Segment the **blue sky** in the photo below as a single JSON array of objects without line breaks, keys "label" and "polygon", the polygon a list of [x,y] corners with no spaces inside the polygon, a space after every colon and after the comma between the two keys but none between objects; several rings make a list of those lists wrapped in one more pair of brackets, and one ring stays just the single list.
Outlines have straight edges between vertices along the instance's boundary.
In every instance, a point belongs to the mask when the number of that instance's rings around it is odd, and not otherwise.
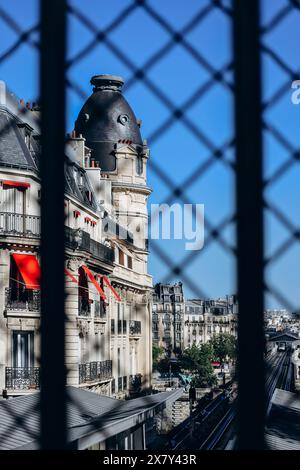
[{"label": "blue sky", "polygon": [[[181,189],[189,202],[205,204],[206,231],[210,224],[217,225],[230,218],[234,211],[234,177],[230,165],[234,157],[231,149],[224,152],[223,160],[215,161],[200,178],[190,179],[211,154],[211,149],[195,135],[199,130],[216,150],[229,143],[233,135],[233,101],[229,87],[215,82],[199,100],[192,100],[186,114],[188,121],[195,129],[194,133],[178,119],[157,138],[154,133],[170,117],[170,111],[142,81],[136,80],[132,83],[133,69],[143,69],[148,60],[170,41],[171,33],[158,23],[141,7],[135,9],[108,35],[113,49],[100,42],[93,44],[94,38],[93,28],[104,30],[132,4],[130,0],[70,0],[70,4],[85,16],[86,24],[69,14],[68,59],[72,61],[82,49],[87,49],[86,55],[68,69],[68,78],[82,93],[76,93],[73,88],[68,90],[68,105],[67,126],[70,131],[84,98],[91,93],[90,78],[93,74],[106,73],[121,75],[128,84],[124,91],[137,116],[143,121],[142,135],[149,140],[153,165],[160,168],[176,186]],[[147,77],[167,98],[173,107],[180,109],[199,87],[210,80],[210,72],[189,53],[188,48],[199,52],[211,69],[220,70],[231,61],[231,19],[218,8],[213,8],[197,26],[191,27],[185,36],[187,48],[178,43],[147,71]],[[265,153],[264,168],[265,176],[269,178],[287,161],[290,152],[300,148],[299,120],[300,106],[291,105],[290,80],[275,60],[263,53],[263,87],[264,99],[269,100],[279,88],[283,87],[281,98],[266,109],[265,118],[269,125],[275,127],[287,138],[291,145],[290,151],[268,131],[265,135],[264,144]],[[196,287],[196,291],[185,285],[186,296],[197,296],[198,290],[212,298],[235,292],[235,261],[231,254],[216,241],[206,242],[203,250],[193,254],[186,266],[183,261],[189,253],[184,250],[184,241],[159,241],[159,248],[179,267],[184,266],[184,273]],[[7,26],[0,15],[1,38],[0,42],[0,76],[17,95],[27,100],[34,100],[38,94],[38,55],[34,45],[21,45],[3,62],[1,57],[19,38],[12,26]],[[280,258],[268,267],[267,282],[282,293],[294,308],[300,308],[299,270],[300,244],[295,242]],[[263,37],[264,44],[272,49],[292,70],[300,72],[300,58],[296,48],[299,38],[300,10],[288,14],[270,33]],[[266,199],[281,210],[293,226],[299,227],[300,166],[296,161],[282,176],[266,190]],[[148,0],[148,5],[178,33],[185,28],[201,10],[209,5],[209,0]],[[36,25],[38,17],[37,0],[0,0],[0,7],[13,17],[20,30],[25,31]],[[281,221],[269,212],[265,216],[266,234],[265,248],[268,258],[288,238],[289,232]],[[161,203],[168,199],[172,190],[150,167],[147,180],[154,190],[149,203]],[[149,269],[155,280],[177,280],[179,276],[169,276],[169,268],[152,248]],[[264,0],[262,4],[262,22],[265,26],[288,2],[284,0]],[[234,246],[234,226],[229,224],[222,231],[223,241],[230,246]],[[280,306],[278,299],[267,295],[268,306]],[[231,72],[226,72],[223,77],[229,85],[232,80]],[[34,30],[29,37],[33,44],[38,38]],[[129,64],[122,61],[119,52],[129,58]],[[172,201],[182,203],[181,198],[175,197]],[[230,5],[230,0],[224,0],[223,5]]]}]

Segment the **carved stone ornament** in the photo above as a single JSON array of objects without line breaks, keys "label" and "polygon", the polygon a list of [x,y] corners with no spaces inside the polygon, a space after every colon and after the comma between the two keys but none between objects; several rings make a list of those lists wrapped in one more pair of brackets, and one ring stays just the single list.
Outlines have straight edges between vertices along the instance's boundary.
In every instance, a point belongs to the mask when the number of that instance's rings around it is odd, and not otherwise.
[{"label": "carved stone ornament", "polygon": [[83,336],[89,334],[90,330],[90,326],[89,322],[85,321],[86,320],[81,320],[77,319],[77,327],[79,330],[79,334]]},{"label": "carved stone ornament", "polygon": [[101,324],[95,324],[94,328],[95,334],[99,334],[99,332],[102,336],[105,332],[105,325]]},{"label": "carved stone ornament", "polygon": [[67,269],[71,271],[72,272],[77,273],[81,262],[83,262],[80,259],[76,258],[71,258],[67,260],[66,265],[67,265]]}]

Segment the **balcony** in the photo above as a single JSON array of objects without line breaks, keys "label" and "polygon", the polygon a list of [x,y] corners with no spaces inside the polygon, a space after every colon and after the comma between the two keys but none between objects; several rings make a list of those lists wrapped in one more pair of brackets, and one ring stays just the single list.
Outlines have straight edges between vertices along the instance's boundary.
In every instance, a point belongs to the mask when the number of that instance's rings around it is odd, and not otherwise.
[{"label": "balcony", "polygon": [[30,368],[22,367],[5,367],[5,386],[7,391],[25,391],[36,390],[40,388],[40,367],[28,367]]},{"label": "balcony", "polygon": [[17,213],[4,212],[0,212],[0,235],[15,237],[36,238],[40,238],[41,230],[41,220],[40,216],[19,214]]},{"label": "balcony", "polygon": [[79,384],[86,383],[106,381],[111,379],[112,375],[112,360],[107,360],[105,361],[96,361],[83,364],[79,364]]},{"label": "balcony", "polygon": [[8,311],[19,311],[36,312],[40,312],[40,290],[36,290],[26,289],[21,292],[17,292],[10,287],[5,289],[5,309]]},{"label": "balcony", "polygon": [[90,234],[80,229],[73,229],[66,226],[65,229],[65,242],[67,247],[73,250],[86,251],[99,260],[107,262],[111,264],[114,262],[114,251],[110,248],[95,240],[91,239]]},{"label": "balcony", "polygon": [[129,336],[134,337],[140,337],[141,335],[141,322],[139,321],[131,320],[129,323]]}]

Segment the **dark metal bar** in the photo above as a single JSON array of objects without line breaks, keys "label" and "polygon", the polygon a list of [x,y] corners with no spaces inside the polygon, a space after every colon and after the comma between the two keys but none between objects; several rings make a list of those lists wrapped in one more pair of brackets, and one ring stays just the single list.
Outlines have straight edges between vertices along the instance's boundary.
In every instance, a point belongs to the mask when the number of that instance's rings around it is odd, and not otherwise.
[{"label": "dark metal bar", "polygon": [[65,135],[65,68],[66,4],[65,0],[54,0],[48,1],[40,0],[41,14],[41,50],[40,69],[42,118],[41,129],[42,156],[40,165],[42,184],[41,215],[41,266],[42,270],[41,295],[41,448],[46,449],[62,449],[66,447],[66,405],[64,351],[64,157]]},{"label": "dark metal bar", "polygon": [[262,187],[262,135],[261,112],[261,80],[259,34],[259,0],[234,0],[233,25],[235,76],[235,108],[236,154],[237,239],[238,249],[237,258],[239,313],[238,338],[239,355],[238,376],[239,389],[238,404],[238,449],[264,449],[265,388],[263,310],[263,210]]}]

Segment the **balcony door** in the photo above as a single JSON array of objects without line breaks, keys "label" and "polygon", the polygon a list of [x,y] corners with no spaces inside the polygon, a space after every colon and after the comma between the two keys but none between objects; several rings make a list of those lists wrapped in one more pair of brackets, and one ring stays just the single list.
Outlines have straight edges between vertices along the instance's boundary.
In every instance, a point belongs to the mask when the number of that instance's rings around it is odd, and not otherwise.
[{"label": "balcony door", "polygon": [[10,232],[16,232],[23,233],[26,231],[24,214],[25,216],[25,209],[26,205],[25,200],[26,194],[26,190],[22,187],[3,186],[2,192],[1,203],[1,208],[0,212],[5,213],[4,220],[5,229]]},{"label": "balcony door", "polygon": [[31,331],[13,331],[13,367],[18,368],[29,368],[34,366],[34,333]]},{"label": "balcony door", "polygon": [[4,212],[15,213],[24,215],[25,203],[25,199],[26,191],[21,186],[20,188],[8,186],[3,186],[2,197],[1,211]]}]

